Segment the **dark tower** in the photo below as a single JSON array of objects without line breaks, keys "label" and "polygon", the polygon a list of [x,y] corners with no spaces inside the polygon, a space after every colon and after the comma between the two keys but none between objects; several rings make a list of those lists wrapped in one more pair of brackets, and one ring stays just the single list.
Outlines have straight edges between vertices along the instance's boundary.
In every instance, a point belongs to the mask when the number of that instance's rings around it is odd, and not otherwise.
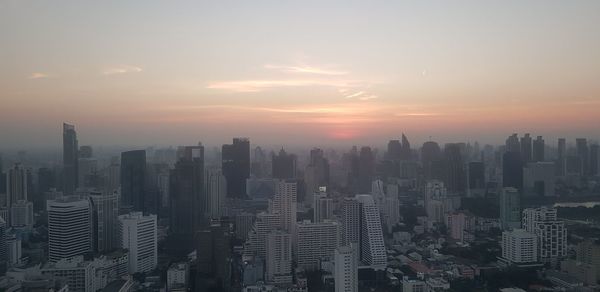
[{"label": "dark tower", "polygon": [[140,211],[144,211],[145,180],[146,172],[146,154],[145,150],[134,150],[121,153],[120,179],[121,185],[121,207],[125,210]]},{"label": "dark tower", "polygon": [[222,147],[222,168],[223,174],[226,178],[227,182],[227,197],[242,198],[246,196],[246,181],[250,176],[250,141],[246,138],[233,138],[233,144],[224,144]]},{"label": "dark tower", "polygon": [[523,187],[523,161],[521,157],[521,153],[514,151],[508,151],[503,154],[502,165],[503,183],[503,187],[512,187],[517,189],[521,191]]},{"label": "dark tower", "polygon": [[296,163],[297,159],[294,154],[287,154],[283,148],[282,148],[277,155],[273,154],[272,159],[272,174],[273,178],[282,179],[290,179],[296,177]]},{"label": "dark tower", "polygon": [[74,126],[64,123],[63,126],[63,190],[65,195],[73,195],[75,191],[78,186],[78,159],[79,161],[78,148],[79,150],[77,136]]}]

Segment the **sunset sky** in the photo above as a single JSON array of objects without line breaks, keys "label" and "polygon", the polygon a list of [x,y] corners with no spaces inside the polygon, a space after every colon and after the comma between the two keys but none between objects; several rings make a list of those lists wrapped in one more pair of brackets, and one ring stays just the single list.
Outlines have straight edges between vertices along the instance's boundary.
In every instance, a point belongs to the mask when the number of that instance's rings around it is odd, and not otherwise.
[{"label": "sunset sky", "polygon": [[108,145],[180,145],[201,141],[217,144],[229,141],[234,136],[248,136],[253,142],[269,144],[381,144],[405,132],[413,141],[421,143],[431,137],[438,141],[468,140],[499,144],[512,132],[530,132],[534,135],[599,138],[600,134],[600,1],[282,1],[44,1],[0,0],[0,144],[6,147],[61,146],[61,122],[75,123],[81,144]]}]

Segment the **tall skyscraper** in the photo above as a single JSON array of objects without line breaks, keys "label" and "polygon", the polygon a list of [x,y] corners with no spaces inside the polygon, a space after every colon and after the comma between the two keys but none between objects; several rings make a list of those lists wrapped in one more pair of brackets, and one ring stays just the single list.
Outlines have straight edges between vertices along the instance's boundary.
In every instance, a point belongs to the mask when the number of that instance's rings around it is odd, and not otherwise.
[{"label": "tall skyscraper", "polygon": [[227,181],[227,193],[228,197],[238,198],[242,198],[246,196],[246,181],[250,176],[250,141],[246,138],[234,138],[232,144],[224,144],[222,147],[222,171]]},{"label": "tall skyscraper", "polygon": [[134,150],[121,153],[120,177],[121,187],[121,208],[130,211],[144,211],[145,203],[146,165],[146,150]]},{"label": "tall skyscraper", "polygon": [[75,190],[78,186],[78,173],[79,149],[78,145],[77,134],[73,125],[68,124],[64,123],[63,126],[63,192],[67,195],[73,195]]},{"label": "tall skyscraper", "polygon": [[520,149],[522,159],[524,163],[531,162],[532,160],[532,139],[529,133],[527,133],[521,138],[520,142],[521,150]]},{"label": "tall skyscraper", "polygon": [[521,147],[518,136],[516,133],[508,137],[506,141],[506,151],[513,152],[519,152],[521,151]]},{"label": "tall skyscraper", "polygon": [[327,192],[320,192],[313,195],[314,201],[313,205],[314,207],[313,222],[318,223],[328,219],[333,219],[333,208],[334,208],[332,199],[327,197]]},{"label": "tall skyscraper", "polygon": [[170,232],[179,239],[181,243],[180,247],[185,250],[191,250],[193,247],[193,236],[201,227],[206,225],[203,219],[206,210],[206,206],[202,205],[204,189],[204,147],[200,145],[180,148],[177,161],[174,168],[170,173],[170,189],[169,193],[170,197]]},{"label": "tall skyscraper", "polygon": [[564,138],[559,138],[558,141],[558,146],[557,161],[556,165],[557,169],[557,175],[560,176],[565,176],[566,174],[566,162],[567,158],[566,145],[566,139]]},{"label": "tall skyscraper", "polygon": [[283,148],[282,148],[277,155],[272,155],[272,172],[273,178],[280,179],[291,179],[296,178],[296,164],[297,160],[296,155],[292,154],[287,154]]},{"label": "tall skyscraper", "polygon": [[292,282],[292,241],[290,234],[282,231],[273,231],[267,235],[266,246],[266,280],[268,283],[279,284],[286,284]]},{"label": "tall skyscraper", "polygon": [[521,212],[520,193],[516,188],[504,187],[500,195],[500,220],[501,226],[503,230],[507,230],[521,227]]},{"label": "tall skyscraper", "polygon": [[524,168],[523,189],[523,194],[530,196],[555,196],[555,167],[554,162],[531,162]]},{"label": "tall skyscraper", "polygon": [[443,182],[435,180],[431,180],[426,183],[424,197],[424,202],[426,214],[429,222],[434,223],[444,223],[446,210],[444,202],[447,197],[447,190]]},{"label": "tall skyscraper", "polygon": [[543,162],[545,159],[545,143],[542,136],[537,136],[537,137],[533,142],[533,161],[536,162]]},{"label": "tall skyscraper", "polygon": [[371,185],[374,178],[375,172],[375,157],[370,147],[365,146],[361,148],[359,156],[358,175],[358,179],[359,193],[369,193],[371,190]]},{"label": "tall skyscraper", "polygon": [[206,228],[196,233],[196,250],[201,252],[197,253],[198,274],[196,287],[195,291],[229,291],[232,281],[232,255],[231,251],[232,247],[232,236],[228,223],[216,221]]},{"label": "tall skyscraper", "polygon": [[335,268],[334,272],[335,292],[358,292],[358,257],[357,259],[358,252],[355,245],[348,245],[340,247],[335,250],[334,260]]},{"label": "tall skyscraper", "polygon": [[451,192],[460,193],[466,191],[466,184],[467,180],[465,172],[465,163],[462,151],[461,150],[461,144],[457,143],[450,143],[445,145],[444,150],[444,159],[446,167],[445,181],[446,187],[450,193]]},{"label": "tall skyscraper", "polygon": [[589,175],[590,171],[589,165],[589,151],[587,139],[583,138],[579,138],[577,139],[576,140],[576,145],[577,157],[578,155],[580,162],[581,160],[581,167],[582,171],[581,172],[583,176]]},{"label": "tall skyscraper", "polygon": [[515,188],[519,190],[523,190],[523,161],[521,157],[521,153],[513,151],[508,151],[503,154],[502,163],[502,183],[503,187],[510,187]]},{"label": "tall skyscraper", "polygon": [[592,175],[596,176],[600,174],[600,145],[596,144],[594,144],[590,146],[590,175]]},{"label": "tall skyscraper", "polygon": [[358,246],[360,239],[360,205],[358,201],[354,198],[344,198],[342,202],[342,244],[345,245],[355,244]]},{"label": "tall skyscraper", "polygon": [[327,187],[329,184],[329,175],[330,177],[329,168],[329,161],[326,159],[322,150],[318,148],[315,148],[310,151],[310,158],[309,163],[305,169],[305,174],[304,179],[306,188],[305,189],[304,199],[305,205],[312,205],[313,202],[312,197],[313,193],[319,191],[319,187]]},{"label": "tall skyscraper", "polygon": [[48,230],[48,245],[49,261],[55,262],[61,259],[82,255],[93,250],[92,233],[93,227],[92,216],[92,212],[89,200],[70,197],[66,197],[55,200],[51,200],[47,201]]},{"label": "tall skyscraper", "polygon": [[375,269],[385,269],[387,262],[387,257],[384,242],[383,232],[380,217],[380,212],[375,204],[371,195],[356,195],[356,198],[360,205],[360,260],[366,265],[368,265]]},{"label": "tall skyscraper", "polygon": [[107,193],[109,192],[98,192],[94,191],[89,194],[90,203],[91,203],[94,226],[93,234],[94,238],[94,250],[98,252],[107,252],[120,246],[120,242],[118,242],[118,217],[119,213],[118,194],[117,192]]},{"label": "tall skyscraper", "polygon": [[7,188],[7,207],[9,208],[15,203],[19,201],[28,201],[28,176],[27,171],[20,163],[16,163],[13,168],[9,169],[7,172],[6,180]]},{"label": "tall skyscraper", "polygon": [[205,202],[202,200],[201,204],[206,206],[206,212],[205,217],[208,218],[219,219],[223,214],[227,191],[227,185],[226,180],[221,171],[216,169],[210,169],[206,170],[205,181],[205,186],[204,195],[206,199]]},{"label": "tall skyscraper", "polygon": [[121,247],[129,251],[128,259],[129,258],[128,270],[130,274],[148,272],[156,268],[158,261],[157,238],[157,220],[156,215],[145,215],[141,212],[134,212],[118,216],[121,243]]},{"label": "tall skyscraper", "polygon": [[338,222],[326,220],[325,222],[313,223],[307,220],[297,224],[296,235],[297,239],[294,244],[296,244],[297,263],[298,267],[304,268],[306,270],[318,270],[321,261],[329,260],[333,260],[335,250],[340,244],[341,227]]},{"label": "tall skyscraper", "polygon": [[437,142],[429,141],[424,143],[421,149],[421,162],[425,179],[443,179],[443,169],[440,169],[443,161],[441,150]]},{"label": "tall skyscraper", "polygon": [[400,141],[398,140],[391,140],[388,142],[387,149],[387,153],[386,158],[390,160],[400,160],[401,155],[402,151],[402,145]]},{"label": "tall skyscraper", "polygon": [[473,162],[468,162],[468,177],[467,175],[468,182],[468,191],[467,193],[469,197],[480,196],[484,195],[485,189],[485,167],[483,162],[479,161]]},{"label": "tall skyscraper", "polygon": [[297,210],[297,182],[292,182],[280,181],[277,185],[277,190],[274,199],[269,202],[269,207],[270,213],[279,215],[280,217],[281,229],[292,235],[294,234],[294,229],[296,224]]}]

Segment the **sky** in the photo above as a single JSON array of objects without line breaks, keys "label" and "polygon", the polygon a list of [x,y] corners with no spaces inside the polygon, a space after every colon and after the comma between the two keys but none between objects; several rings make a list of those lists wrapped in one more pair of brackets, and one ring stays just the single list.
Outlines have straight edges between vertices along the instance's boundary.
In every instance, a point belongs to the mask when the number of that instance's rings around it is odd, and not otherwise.
[{"label": "sky", "polygon": [[254,143],[314,145],[331,144],[381,144],[404,133],[413,141],[475,141],[500,144],[513,131],[549,137],[600,138],[600,1],[351,1],[281,1],[50,1],[0,0],[0,144],[4,147],[61,146],[62,122],[75,123],[81,144],[104,145],[181,145],[203,141],[216,144],[225,143],[235,136],[249,137]]}]

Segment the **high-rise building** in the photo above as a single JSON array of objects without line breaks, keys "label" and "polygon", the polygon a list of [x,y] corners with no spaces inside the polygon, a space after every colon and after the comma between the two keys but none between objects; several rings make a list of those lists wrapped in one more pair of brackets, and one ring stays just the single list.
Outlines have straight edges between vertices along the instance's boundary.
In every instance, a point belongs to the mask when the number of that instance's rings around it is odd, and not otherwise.
[{"label": "high-rise building", "polygon": [[447,191],[445,186],[443,182],[435,180],[431,180],[433,181],[428,181],[425,187],[424,200],[425,209],[428,220],[432,223],[444,223],[446,210],[444,202],[447,197]]},{"label": "high-rise building", "polygon": [[63,123],[63,192],[67,195],[73,195],[75,190],[78,186],[78,171],[79,149],[78,145],[77,134],[74,126],[69,124]]},{"label": "high-rise building", "polygon": [[386,158],[390,160],[400,160],[401,155],[402,151],[402,145],[400,141],[398,140],[391,140],[388,142],[387,149],[387,153]]},{"label": "high-rise building", "polygon": [[576,146],[577,156],[578,156],[581,163],[582,175],[589,175],[589,151],[587,139],[583,138],[579,138],[577,139],[576,140]]},{"label": "high-rise building", "polygon": [[523,191],[524,195],[533,196],[555,196],[555,167],[554,162],[531,162],[524,168]]},{"label": "high-rise building", "polygon": [[545,142],[542,136],[537,136],[537,137],[533,142],[533,161],[536,162],[543,162],[545,159]]},{"label": "high-rise building", "polygon": [[318,223],[328,219],[333,219],[333,199],[329,198],[326,192],[320,192],[313,195],[314,200],[313,207],[314,205],[313,216],[313,222]]},{"label": "high-rise building", "polygon": [[542,207],[540,208],[528,208],[523,211],[523,228],[529,232],[537,235],[539,248],[538,246],[540,260],[545,262],[558,260],[567,256],[567,231],[563,221],[557,219],[557,209]]},{"label": "high-rise building", "polygon": [[463,243],[467,241],[467,237],[465,236],[472,226],[472,220],[463,212],[455,212],[457,213],[448,214],[447,216],[446,225],[448,229],[448,233],[452,239],[456,240]]},{"label": "high-rise building", "polygon": [[522,159],[524,163],[527,163],[532,161],[532,139],[529,133],[527,133],[520,139],[520,143],[521,151],[520,149]]},{"label": "high-rise building", "polygon": [[342,244],[347,245],[354,244],[358,246],[360,239],[360,205],[358,201],[354,198],[345,198],[342,202]]},{"label": "high-rise building", "polygon": [[292,282],[292,240],[290,234],[282,231],[273,231],[268,234],[266,240],[266,280],[268,283],[279,284],[287,284]]},{"label": "high-rise building", "polygon": [[292,154],[287,154],[283,148],[282,148],[277,155],[273,154],[272,157],[272,174],[273,178],[280,179],[291,179],[296,178],[296,164],[297,160],[296,155]]},{"label": "high-rise building", "polygon": [[596,144],[594,144],[590,146],[590,175],[596,176],[600,175],[600,145]]},{"label": "high-rise building", "polygon": [[468,186],[467,195],[470,197],[483,196],[485,191],[485,167],[483,162],[478,161],[476,162],[468,162],[468,177],[467,175],[468,182]]},{"label": "high-rise building", "polygon": [[277,191],[273,200],[269,201],[269,207],[270,213],[279,215],[280,219],[281,229],[292,235],[294,234],[294,229],[296,224],[297,212],[297,182],[292,182],[280,181],[277,185]]},{"label": "high-rise building", "polygon": [[7,194],[7,207],[9,207],[13,204],[19,201],[28,201],[28,176],[27,171],[19,162],[12,168],[7,171],[6,182],[7,186],[6,188]]},{"label": "high-rise building", "polygon": [[388,233],[391,233],[394,226],[400,222],[400,212],[399,214],[400,203],[398,197],[388,196],[384,199],[381,209],[382,221],[386,227]]},{"label": "high-rise building", "polygon": [[128,269],[130,274],[148,272],[156,268],[158,262],[157,239],[157,219],[156,215],[145,215],[141,212],[134,212],[118,216],[121,243],[121,247],[128,250],[129,254],[129,262]]},{"label": "high-rise building", "polygon": [[177,161],[174,168],[170,173],[170,188],[169,192],[170,200],[170,230],[173,236],[177,237],[181,243],[180,247],[185,250],[193,250],[193,236],[202,226],[206,226],[204,219],[206,207],[201,204],[203,199],[204,185],[204,147],[200,145],[180,148]]},{"label": "high-rise building", "polygon": [[375,269],[385,269],[387,262],[387,258],[383,234],[380,217],[380,212],[375,204],[371,195],[356,195],[356,198],[360,205],[360,258],[363,263],[370,266]]},{"label": "high-rise building", "polygon": [[10,211],[10,223],[11,227],[15,228],[24,229],[31,229],[34,223],[33,212],[33,206],[32,202],[22,200],[18,200],[20,201],[13,202]]},{"label": "high-rise building", "polygon": [[232,280],[232,255],[231,251],[232,247],[232,234],[229,226],[226,222],[214,221],[211,225],[196,233],[196,250],[201,252],[197,252],[197,270],[198,274],[196,286],[196,291],[229,291]]},{"label": "high-rise building", "polygon": [[361,148],[359,157],[358,174],[358,179],[359,193],[369,193],[371,190],[371,186],[375,173],[375,157],[370,147],[366,146]]},{"label": "high-rise building", "polygon": [[227,184],[225,178],[220,170],[210,169],[206,170],[205,177],[205,186],[204,195],[207,200],[202,200],[201,204],[206,206],[206,212],[205,214],[206,218],[211,218],[216,219],[220,218],[223,214],[225,203],[227,191]]},{"label": "high-rise building", "polygon": [[507,187],[502,189],[502,191],[500,194],[500,220],[501,226],[503,230],[507,230],[521,227],[521,211],[520,194],[518,190],[514,188]]},{"label": "high-rise building", "polygon": [[519,152],[521,151],[521,147],[518,136],[516,133],[508,137],[506,141],[506,151],[511,152]]},{"label": "high-rise building", "polygon": [[85,254],[93,250],[92,232],[93,228],[92,216],[92,212],[89,200],[70,197],[65,197],[55,200],[47,200],[48,230],[48,246],[49,260],[52,262],[67,258]]},{"label": "high-rise building", "polygon": [[222,170],[223,174],[226,178],[227,184],[227,193],[228,197],[238,198],[242,198],[246,196],[246,181],[250,176],[250,143],[248,139],[244,138],[234,138],[232,144],[224,144],[222,147]]},{"label": "high-rise building", "polygon": [[557,170],[557,175],[560,176],[565,176],[566,174],[566,161],[567,157],[566,146],[566,139],[564,138],[559,138],[558,141],[557,165],[556,163]]},{"label": "high-rise building", "polygon": [[241,213],[236,215],[235,218],[235,235],[237,239],[246,240],[248,237],[248,232],[253,228],[254,222],[256,216],[253,214],[247,212],[243,212]]},{"label": "high-rise building", "polygon": [[466,184],[467,180],[465,173],[465,164],[463,152],[461,149],[461,144],[457,143],[450,143],[445,145],[444,150],[444,160],[446,168],[445,181],[445,185],[449,192],[458,193],[464,192],[466,188]]},{"label": "high-rise building", "polygon": [[80,188],[89,188],[96,187],[97,180],[96,177],[98,174],[98,163],[97,159],[90,157],[80,157],[78,163],[78,183]]},{"label": "high-rise building", "polygon": [[315,270],[319,269],[321,260],[333,260],[334,251],[340,244],[341,228],[338,222],[326,220],[325,222],[313,223],[307,220],[297,224],[296,235],[297,240],[295,240],[297,257],[297,266],[308,270]]},{"label": "high-rise building", "polygon": [[502,257],[510,263],[515,264],[533,263],[538,261],[538,237],[534,234],[530,233],[523,229],[516,229],[509,231],[504,231],[502,234]]},{"label": "high-rise building", "polygon": [[134,150],[121,153],[120,177],[121,189],[121,208],[128,211],[144,211],[146,172],[146,150]]},{"label": "high-rise building", "polygon": [[310,151],[310,157],[309,164],[306,166],[305,171],[304,179],[305,183],[305,205],[310,205],[313,203],[312,198],[313,193],[318,191],[322,187],[327,187],[329,184],[329,161],[326,159],[322,150],[318,148],[315,148]]},{"label": "high-rise building", "polygon": [[421,162],[425,179],[443,179],[443,169],[441,169],[442,161],[442,155],[441,150],[437,142],[429,141],[424,143],[421,149]]},{"label": "high-rise building", "polygon": [[348,245],[340,247],[335,250],[334,259],[335,271],[334,269],[335,292],[358,292],[358,252],[355,245]]},{"label": "high-rise building", "polygon": [[521,157],[521,153],[513,151],[508,151],[503,154],[502,163],[502,183],[503,187],[510,187],[515,188],[519,190],[523,190],[523,161]]},{"label": "high-rise building", "polygon": [[98,252],[104,252],[112,250],[120,246],[118,230],[117,228],[119,211],[118,196],[118,192],[98,192],[94,191],[89,193],[89,197],[93,213],[94,231],[94,250]]},{"label": "high-rise building", "polygon": [[256,215],[256,219],[254,223],[254,226],[251,231],[247,233],[248,239],[244,248],[244,254],[251,257],[256,256],[264,259],[266,255],[266,247],[267,235],[271,232],[275,230],[280,229],[281,225],[280,220],[281,219],[279,214],[272,214],[263,212]]}]

